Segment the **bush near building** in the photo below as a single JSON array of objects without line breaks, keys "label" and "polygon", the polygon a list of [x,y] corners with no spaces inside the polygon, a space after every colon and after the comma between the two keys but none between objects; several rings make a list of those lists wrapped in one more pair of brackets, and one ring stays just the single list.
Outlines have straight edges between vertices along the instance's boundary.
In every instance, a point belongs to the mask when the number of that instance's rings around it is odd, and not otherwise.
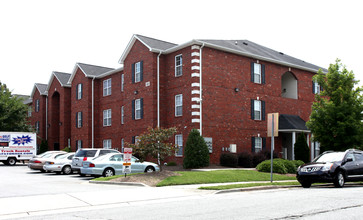
[{"label": "bush near building", "polygon": [[[292,174],[296,173],[297,167],[305,163],[302,161],[293,161],[282,159],[274,159],[273,162],[273,172],[276,173],[285,174],[289,173]],[[270,172],[271,170],[271,160],[266,160],[257,165],[256,169],[261,172]]]},{"label": "bush near building", "polygon": [[203,137],[202,137],[197,129],[192,129],[188,136],[185,149],[185,154],[183,162],[183,167],[186,169],[193,168],[197,168],[209,166],[209,152],[207,144],[205,142]]},{"label": "bush near building", "polygon": [[238,158],[236,154],[228,153],[222,153],[220,159],[220,164],[221,166],[232,167],[237,167],[238,165]]}]

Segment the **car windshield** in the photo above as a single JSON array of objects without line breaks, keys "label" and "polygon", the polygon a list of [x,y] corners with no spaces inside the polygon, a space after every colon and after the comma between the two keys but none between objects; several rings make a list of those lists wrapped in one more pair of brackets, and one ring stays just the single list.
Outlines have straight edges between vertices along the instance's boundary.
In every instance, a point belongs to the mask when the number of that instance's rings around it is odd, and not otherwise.
[{"label": "car windshield", "polygon": [[342,161],[344,157],[345,153],[343,152],[331,152],[333,153],[329,153],[323,154],[319,157],[314,160],[313,162],[321,162],[319,163],[331,162]]},{"label": "car windshield", "polygon": [[67,157],[69,155],[67,154],[60,154],[56,156],[55,155],[55,159],[63,159]]},{"label": "car windshield", "polygon": [[94,157],[97,151],[98,150],[79,150],[76,154],[75,156],[78,157]]}]

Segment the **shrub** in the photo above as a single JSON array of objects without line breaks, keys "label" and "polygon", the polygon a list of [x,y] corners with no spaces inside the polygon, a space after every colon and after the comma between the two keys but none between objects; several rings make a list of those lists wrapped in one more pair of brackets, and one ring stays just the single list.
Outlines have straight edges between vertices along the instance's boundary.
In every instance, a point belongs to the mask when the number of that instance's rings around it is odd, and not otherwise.
[{"label": "shrub", "polygon": [[175,166],[178,164],[174,161],[171,161],[167,163],[166,166]]},{"label": "shrub", "polygon": [[[273,173],[287,174],[287,170],[282,161],[276,160],[274,160],[273,163]],[[256,169],[260,172],[270,172],[271,170],[271,160],[266,160],[257,165]]]},{"label": "shrub", "polygon": [[236,154],[227,153],[223,153],[222,155],[221,153],[220,160],[220,165],[222,166],[233,167],[237,167],[238,163],[238,158]]},{"label": "shrub", "polygon": [[310,161],[309,160],[309,153],[310,151],[308,146],[307,143],[305,136],[303,133],[300,133],[298,136],[298,137],[294,146],[295,148],[295,158],[296,160],[300,160],[306,162]]},{"label": "shrub", "polygon": [[280,161],[285,167],[287,169],[287,173],[296,173],[297,168],[296,168],[294,163],[292,161],[284,159],[275,159],[276,161]]},{"label": "shrub", "polygon": [[295,160],[291,161],[293,162],[296,168],[296,169],[300,166],[304,164],[304,162],[300,160]]},{"label": "shrub", "polygon": [[47,140],[42,140],[40,146],[38,154],[44,153],[44,152],[48,151],[48,144]]},{"label": "shrub", "polygon": [[197,129],[192,129],[188,136],[185,149],[185,154],[183,162],[183,167],[186,169],[193,168],[197,168],[204,167],[209,165],[209,151],[208,147],[205,142],[203,137],[202,137]]},{"label": "shrub", "polygon": [[[252,162],[253,160],[253,167],[255,167],[260,163],[265,160],[270,160],[271,158],[271,152],[267,150],[264,150],[254,154],[253,157]],[[278,154],[275,152],[273,152],[273,158],[278,158]]]},{"label": "shrub", "polygon": [[238,166],[240,166],[246,168],[252,168],[253,166],[253,157],[251,153],[246,151],[241,153],[238,156]]},{"label": "shrub", "polygon": [[69,153],[70,151],[71,153],[71,148],[69,147],[65,147],[65,148],[61,150]]}]

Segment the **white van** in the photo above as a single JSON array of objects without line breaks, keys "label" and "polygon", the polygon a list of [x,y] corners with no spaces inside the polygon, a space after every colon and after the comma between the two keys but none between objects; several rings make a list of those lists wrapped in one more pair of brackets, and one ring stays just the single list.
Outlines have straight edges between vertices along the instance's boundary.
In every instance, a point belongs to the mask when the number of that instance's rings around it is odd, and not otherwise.
[{"label": "white van", "polygon": [[7,165],[11,165],[11,166],[15,165],[17,161],[22,161],[31,159],[32,157],[36,155],[36,134],[28,132],[6,132],[0,131],[0,161]]}]

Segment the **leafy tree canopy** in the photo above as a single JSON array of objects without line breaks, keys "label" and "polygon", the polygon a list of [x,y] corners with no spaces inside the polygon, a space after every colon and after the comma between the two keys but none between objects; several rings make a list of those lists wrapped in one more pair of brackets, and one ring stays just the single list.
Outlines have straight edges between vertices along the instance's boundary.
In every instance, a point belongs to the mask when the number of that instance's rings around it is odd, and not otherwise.
[{"label": "leafy tree canopy", "polygon": [[319,83],[323,90],[320,94],[316,94],[315,98],[316,100],[313,104],[310,119],[307,123],[308,128],[312,131],[315,140],[321,143],[321,151],[332,150],[338,151],[353,148],[362,148],[363,144],[363,105],[362,88],[355,85],[359,82],[354,79],[354,75],[352,71],[348,71],[345,66],[344,67],[338,58],[335,64],[331,64],[326,75],[320,69],[318,74],[314,76],[314,80]]},{"label": "leafy tree canopy", "polygon": [[9,90],[6,85],[0,82],[0,131],[22,131],[24,132],[31,131],[31,127],[28,125],[27,116],[28,106],[24,104],[22,99],[16,96],[13,96]]}]

